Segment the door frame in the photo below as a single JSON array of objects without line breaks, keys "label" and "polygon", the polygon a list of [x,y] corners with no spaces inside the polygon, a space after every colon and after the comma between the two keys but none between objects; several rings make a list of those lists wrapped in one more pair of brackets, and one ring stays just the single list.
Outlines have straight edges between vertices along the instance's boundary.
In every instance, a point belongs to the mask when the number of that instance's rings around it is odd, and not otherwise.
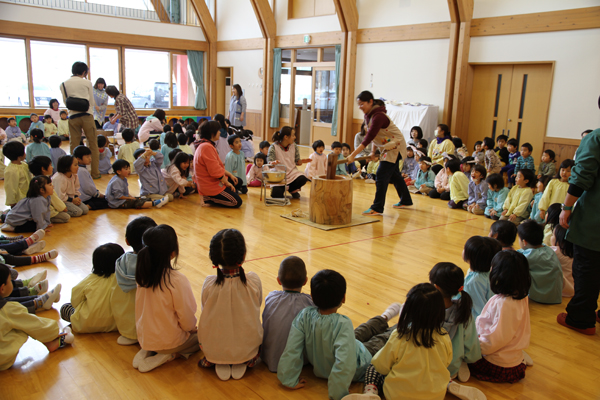
[{"label": "door frame", "polygon": [[[218,66],[216,71],[221,70],[229,70],[229,74],[231,85],[232,87],[233,85],[233,67],[231,66]],[[224,81],[220,82],[219,79],[217,79],[216,84],[216,89],[217,93],[219,93],[220,90],[222,94],[223,93],[226,86]],[[228,109],[226,105],[223,115],[227,116]],[[217,94],[217,113],[219,113],[218,94]],[[228,99],[227,98],[227,94],[224,94],[225,98],[224,100]],[[217,72],[217,78],[218,78],[218,74]],[[228,96],[231,97],[231,95]]]},{"label": "door frame", "polygon": [[[471,102],[473,90],[473,83],[474,71],[476,66],[509,65],[534,65],[547,64],[551,66],[551,74],[550,93],[552,93],[552,88],[554,81],[555,61],[513,61],[509,62],[473,62],[468,63],[467,72],[467,82],[465,94],[465,105],[462,118],[463,118],[463,130],[457,134],[463,141],[467,141],[468,137],[470,118]],[[548,110],[546,110],[546,117],[543,128],[544,135],[543,136],[544,148],[548,142],[547,131],[547,127],[551,97],[548,102]],[[580,142],[576,139],[571,139],[575,142]],[[554,138],[549,139],[554,141]]]}]

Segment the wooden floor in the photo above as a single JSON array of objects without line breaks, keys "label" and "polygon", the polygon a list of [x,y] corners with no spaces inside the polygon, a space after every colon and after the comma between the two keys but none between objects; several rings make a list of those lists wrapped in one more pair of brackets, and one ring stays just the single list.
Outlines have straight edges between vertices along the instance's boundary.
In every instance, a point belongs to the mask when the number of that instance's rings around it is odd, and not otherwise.
[{"label": "wooden floor", "polygon": [[[398,197],[390,185],[385,213],[380,222],[327,232],[279,217],[298,208],[308,212],[309,188],[302,189],[302,198],[285,207],[266,207],[259,199],[259,188],[251,188],[240,209],[229,210],[212,207],[198,207],[198,195],[176,201],[158,210],[111,210],[91,212],[88,216],[73,219],[67,224],[54,226],[46,236],[47,248],[59,250],[59,257],[51,262],[18,269],[24,278],[46,268],[51,287],[58,283],[63,285],[61,301],[51,310],[37,315],[58,320],[60,304],[69,301],[72,287],[91,272],[91,254],[96,246],[113,241],[127,249],[124,234],[127,223],[139,215],[149,215],[159,224],[169,224],[177,230],[180,246],[179,266],[191,283],[198,302],[205,277],[214,272],[208,257],[209,240],[219,229],[236,227],[245,235],[248,251],[245,268],[258,274],[262,281],[264,295],[273,290],[279,290],[276,279],[279,262],[292,253],[306,261],[309,277],[323,268],[335,269],[344,275],[348,283],[346,302],[339,312],[350,317],[355,326],[380,313],[392,302],[403,302],[407,291],[415,284],[428,281],[428,271],[439,261],[454,262],[466,271],[468,267],[461,259],[463,244],[472,235],[487,235],[492,221],[457,210],[449,210],[444,202],[421,196],[413,196],[414,207],[396,211],[390,207]],[[0,399],[171,399],[192,398],[221,399],[327,399],[327,382],[314,376],[308,367],[302,375],[309,381],[304,389],[293,391],[282,387],[275,376],[262,364],[248,371],[242,380],[219,381],[214,371],[197,367],[201,352],[186,360],[179,359],[148,373],[140,373],[130,365],[139,346],[119,346],[116,342],[119,333],[78,334],[74,345],[49,354],[42,344],[31,339],[23,346],[14,366],[0,374]],[[532,336],[528,351],[536,365],[527,369],[525,380],[515,384],[495,384],[480,382],[473,378],[467,383],[484,391],[489,399],[600,399],[600,335],[585,336],[559,326],[554,318],[568,304],[566,298],[561,305],[530,304]],[[376,188],[360,180],[354,180],[354,214],[369,208]],[[138,186],[135,175],[129,179],[130,192],[137,194]],[[99,189],[104,190],[111,176],[104,176],[96,182]],[[352,384],[351,392],[362,391],[362,384]],[[302,157],[308,156],[310,150],[302,149]],[[0,200],[4,204],[4,193],[2,189]]]}]

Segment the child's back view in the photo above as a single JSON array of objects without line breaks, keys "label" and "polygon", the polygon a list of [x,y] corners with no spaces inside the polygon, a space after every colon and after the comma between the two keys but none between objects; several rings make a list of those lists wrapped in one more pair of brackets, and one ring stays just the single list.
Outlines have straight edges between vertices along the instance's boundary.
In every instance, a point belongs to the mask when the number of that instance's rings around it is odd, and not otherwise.
[{"label": "child's back view", "polygon": [[278,363],[285,348],[292,322],[296,316],[302,309],[314,305],[310,295],[301,293],[302,288],[307,282],[306,266],[301,258],[294,256],[290,256],[283,260],[280,266],[277,280],[283,290],[270,292],[265,300],[265,307],[262,315],[264,332],[263,342],[261,350],[261,357],[271,372],[277,372]]},{"label": "child's back view", "polygon": [[126,143],[126,144],[119,147],[118,154],[118,159],[123,159],[129,162],[131,169],[131,173],[134,174],[136,173],[134,165],[135,160],[134,153],[140,147],[139,142],[135,141],[135,135],[133,130],[129,129],[125,129],[122,133],[122,136]]},{"label": "child's back view", "polygon": [[133,252],[126,252],[118,258],[115,264],[115,273],[117,284],[112,291],[110,299],[112,313],[121,336],[117,339],[117,343],[121,345],[131,345],[138,342],[137,338],[135,308],[135,301],[137,288],[135,274],[136,276],[137,254],[144,246],[142,242],[142,237],[145,231],[158,225],[154,220],[146,216],[142,216],[135,219],[128,224],[126,228],[125,238],[128,245],[132,246]]},{"label": "child's back view", "polygon": [[201,301],[202,312],[198,326],[198,338],[205,357],[198,364],[203,367],[215,366],[218,377],[223,380],[243,378],[247,366],[252,367],[259,361],[259,350],[263,336],[263,328],[260,321],[260,308],[262,301],[262,286],[259,276],[252,272],[246,273],[241,265],[245,261],[246,249],[245,242],[241,233],[234,229],[226,229],[218,232],[211,240],[209,257],[217,269],[217,275],[208,276],[203,284]]},{"label": "child's back view", "polygon": [[26,198],[31,177],[30,176],[28,165],[22,161],[26,160],[25,147],[21,142],[13,141],[4,145],[2,151],[4,156],[11,161],[4,171],[4,187],[6,200],[5,204],[11,207],[15,206],[20,200]]},{"label": "child's back view", "polygon": [[[489,237],[473,236],[467,240],[464,247],[463,254],[463,260],[469,264],[470,268],[464,280],[464,291],[468,293],[473,300],[472,311],[473,319],[477,318],[480,314],[485,305],[494,294],[491,290],[490,285],[489,276],[492,258],[499,252],[502,251],[502,246],[498,240]],[[505,221],[501,221],[496,224],[505,223],[516,231],[516,227],[512,224]]]},{"label": "child's back view", "polygon": [[543,228],[534,221],[528,220],[519,225],[518,230],[519,240],[521,248],[519,252],[525,255],[529,264],[529,269],[531,276],[531,285],[529,296],[531,299],[539,303],[550,304],[560,304],[562,301],[562,294],[563,278],[561,264],[557,256],[551,247],[543,245]]},{"label": "child's back view", "polygon": [[61,318],[72,323],[74,332],[85,333],[108,332],[116,330],[116,324],[110,306],[110,296],[116,284],[115,273],[115,261],[125,252],[119,244],[110,243],[99,246],[95,249],[92,257],[93,261],[92,272],[72,289],[71,303],[65,303],[61,308]]}]

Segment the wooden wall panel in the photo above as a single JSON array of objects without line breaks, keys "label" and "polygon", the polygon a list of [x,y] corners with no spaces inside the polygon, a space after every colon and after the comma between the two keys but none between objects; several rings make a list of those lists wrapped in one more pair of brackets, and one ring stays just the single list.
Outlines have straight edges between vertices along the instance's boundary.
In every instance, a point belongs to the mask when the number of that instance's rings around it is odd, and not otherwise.
[{"label": "wooden wall panel", "polygon": [[471,23],[471,37],[529,33],[548,32],[557,31],[600,28],[600,7],[590,7],[588,8],[583,8],[540,13],[515,15],[487,18],[472,19]]},{"label": "wooden wall panel", "polygon": [[547,137],[544,140],[544,150],[548,149],[553,150],[556,154],[557,169],[561,162],[566,159],[573,159],[574,156],[580,144],[580,140],[576,139],[567,139]]},{"label": "wooden wall panel", "polygon": [[287,35],[277,36],[275,39],[275,43],[274,47],[281,48],[300,47],[317,46],[337,44],[341,44],[344,39],[344,32],[322,32],[320,33],[314,33],[310,34],[311,38],[311,41],[308,45],[304,43],[304,34],[294,35]]},{"label": "wooden wall panel", "polygon": [[408,25],[363,29],[358,29],[357,44],[366,43],[389,42],[421,40],[442,39],[449,38],[451,30],[451,22],[438,22],[436,23],[428,23]]},{"label": "wooden wall panel", "polygon": [[246,114],[246,120],[247,122],[246,129],[251,130],[253,133],[255,138],[259,139],[260,141],[264,140],[263,136],[262,117],[262,110],[251,110],[247,109]]},{"label": "wooden wall panel", "polygon": [[217,52],[224,51],[252,50],[262,50],[264,46],[265,39],[261,38],[256,38],[254,39],[243,39],[239,40],[219,41],[217,43]]}]

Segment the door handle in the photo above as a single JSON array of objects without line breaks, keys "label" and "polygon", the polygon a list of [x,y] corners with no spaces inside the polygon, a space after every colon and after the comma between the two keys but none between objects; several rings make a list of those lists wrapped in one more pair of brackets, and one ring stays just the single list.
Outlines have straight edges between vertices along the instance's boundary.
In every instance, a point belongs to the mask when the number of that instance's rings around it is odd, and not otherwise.
[{"label": "door handle", "polygon": [[508,122],[512,122],[512,119],[508,119]]},{"label": "door handle", "polygon": [[504,135],[505,129],[502,130],[502,135]]},{"label": "door handle", "polygon": [[509,128],[507,136],[510,137],[510,130]]}]

